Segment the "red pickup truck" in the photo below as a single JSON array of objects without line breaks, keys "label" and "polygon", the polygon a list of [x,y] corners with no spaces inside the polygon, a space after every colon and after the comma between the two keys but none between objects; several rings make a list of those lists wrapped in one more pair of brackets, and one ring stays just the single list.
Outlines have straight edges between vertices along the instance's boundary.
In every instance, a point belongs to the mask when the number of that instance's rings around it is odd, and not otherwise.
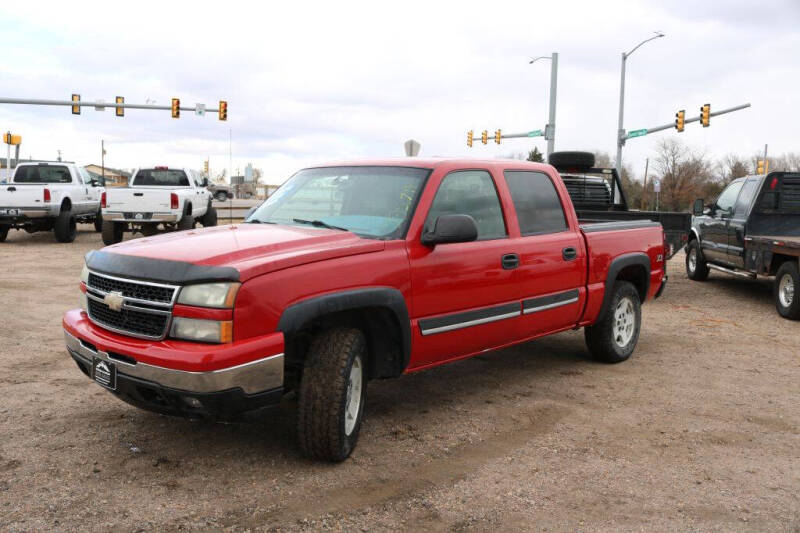
[{"label": "red pickup truck", "polygon": [[335,461],[345,459],[355,446],[363,417],[368,379],[396,377],[558,332],[583,327],[590,354],[610,364],[626,360],[635,348],[641,327],[641,302],[660,295],[665,283],[665,236],[660,224],[647,220],[580,224],[563,182],[553,166],[518,161],[438,160],[408,159],[344,163],[300,170],[241,224],[185,231],[134,240],[88,253],[81,278],[82,308],[65,313],[63,327],[68,351],[86,375],[135,407],[188,417],[228,418],[278,402],[288,391],[296,390],[298,444],[308,456]]}]

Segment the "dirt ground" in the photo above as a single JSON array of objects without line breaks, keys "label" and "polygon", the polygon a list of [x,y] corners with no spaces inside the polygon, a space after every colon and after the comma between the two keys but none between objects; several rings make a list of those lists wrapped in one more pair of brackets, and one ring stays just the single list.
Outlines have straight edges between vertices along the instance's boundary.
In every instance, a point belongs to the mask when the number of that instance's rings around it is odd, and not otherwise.
[{"label": "dirt ground", "polygon": [[86,379],[64,350],[60,322],[63,311],[78,305],[78,276],[86,250],[101,247],[100,236],[83,225],[75,244],[57,244],[50,233],[12,233],[0,251],[0,531],[78,530],[343,530],[350,531],[427,530],[571,531],[590,530],[765,530],[800,531],[800,323],[780,319],[772,305],[770,280],[738,280],[713,272],[705,284],[686,279],[682,254],[670,261],[670,281],[663,298],[643,306],[644,322],[638,347],[630,361],[611,367],[588,360],[581,331],[566,333],[422,373],[369,384],[367,417],[357,449],[348,461],[334,466],[302,459],[292,438],[293,405],[289,401],[254,423],[225,425],[168,418],[131,408]]}]

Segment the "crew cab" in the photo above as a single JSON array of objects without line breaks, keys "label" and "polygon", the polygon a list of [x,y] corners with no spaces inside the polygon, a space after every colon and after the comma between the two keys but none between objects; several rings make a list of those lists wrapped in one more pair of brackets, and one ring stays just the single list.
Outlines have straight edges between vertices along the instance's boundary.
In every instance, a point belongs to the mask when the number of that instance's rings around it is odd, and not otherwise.
[{"label": "crew cab", "polygon": [[70,162],[21,162],[16,167],[11,181],[0,185],[0,242],[5,241],[10,229],[21,229],[30,233],[52,230],[57,241],[66,243],[74,241],[76,235],[78,222],[93,223],[97,231],[101,231],[100,201],[103,188],[84,168]]},{"label": "crew cab", "polygon": [[151,236],[162,230],[178,229],[183,230],[192,229],[198,221],[205,227],[217,225],[217,212],[212,206],[211,192],[207,189],[208,179],[192,169],[157,166],[153,168],[141,168],[135,171],[128,187],[108,189],[102,197],[102,214],[104,222],[103,237],[104,244],[109,245],[121,242],[125,231],[139,232],[146,236]]},{"label": "crew cab", "polygon": [[800,297],[795,292],[800,285],[798,262],[800,255],[800,173],[774,172],[765,175],[752,175],[733,180],[711,205],[706,206],[701,198],[695,201],[692,234],[686,252],[686,269],[689,279],[705,282],[711,269],[740,277],[754,279],[758,276],[774,276],[773,295],[777,311],[783,317],[795,320],[800,319]]},{"label": "crew cab", "polygon": [[309,456],[335,461],[345,459],[355,447],[363,417],[367,379],[397,377],[558,332],[583,328],[589,352],[600,361],[614,364],[628,359],[639,341],[642,302],[660,295],[665,283],[665,236],[660,224],[648,220],[581,224],[558,172],[550,165],[517,161],[407,159],[343,163],[300,170],[241,223],[126,242],[88,253],[81,277],[82,308],[68,311],[62,319],[66,346],[81,371],[127,403],[162,413],[192,417],[230,417],[274,403],[289,391],[298,391],[297,425],[300,448]]}]

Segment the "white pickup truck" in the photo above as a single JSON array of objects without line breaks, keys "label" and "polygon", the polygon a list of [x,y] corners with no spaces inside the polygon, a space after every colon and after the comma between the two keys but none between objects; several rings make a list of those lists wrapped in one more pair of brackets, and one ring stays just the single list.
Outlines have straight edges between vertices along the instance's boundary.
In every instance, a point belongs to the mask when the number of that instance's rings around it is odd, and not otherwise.
[{"label": "white pickup truck", "polygon": [[134,173],[127,188],[110,188],[102,195],[103,241],[106,245],[122,242],[124,231],[139,232],[146,236],[157,234],[160,225],[165,230],[177,229],[182,230],[192,229],[197,221],[205,227],[217,225],[217,212],[212,206],[211,192],[207,189],[207,179],[197,172],[191,169],[157,166],[152,168],[141,168]]},{"label": "white pickup truck", "polygon": [[94,223],[96,231],[101,231],[102,221],[100,207],[103,190],[100,183],[92,178],[89,172],[73,163],[63,162],[22,162],[17,165],[12,179],[8,183],[0,184],[0,242],[5,241],[10,229],[22,229],[30,233],[53,230],[57,242],[71,242],[75,239],[77,222]]}]

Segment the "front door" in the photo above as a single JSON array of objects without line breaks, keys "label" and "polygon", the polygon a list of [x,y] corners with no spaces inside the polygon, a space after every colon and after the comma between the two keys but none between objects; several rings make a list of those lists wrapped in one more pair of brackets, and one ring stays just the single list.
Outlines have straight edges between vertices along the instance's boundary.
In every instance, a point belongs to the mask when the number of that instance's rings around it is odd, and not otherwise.
[{"label": "front door", "polygon": [[728,252],[728,223],[733,214],[734,205],[744,182],[743,178],[733,182],[722,192],[713,206],[708,217],[703,217],[700,223],[703,253],[706,259],[714,262],[729,263]]},{"label": "front door", "polygon": [[413,305],[412,318],[417,320],[413,334],[415,347],[411,368],[425,366],[497,346],[509,340],[509,332],[513,332],[521,312],[513,262],[518,261],[519,251],[509,236],[496,185],[489,171],[478,169],[453,171],[442,177],[435,196],[425,217],[425,229],[432,229],[438,217],[445,214],[467,214],[475,220],[478,228],[478,240],[464,243],[439,244],[434,247],[425,246],[415,239],[408,242],[409,250]]}]

